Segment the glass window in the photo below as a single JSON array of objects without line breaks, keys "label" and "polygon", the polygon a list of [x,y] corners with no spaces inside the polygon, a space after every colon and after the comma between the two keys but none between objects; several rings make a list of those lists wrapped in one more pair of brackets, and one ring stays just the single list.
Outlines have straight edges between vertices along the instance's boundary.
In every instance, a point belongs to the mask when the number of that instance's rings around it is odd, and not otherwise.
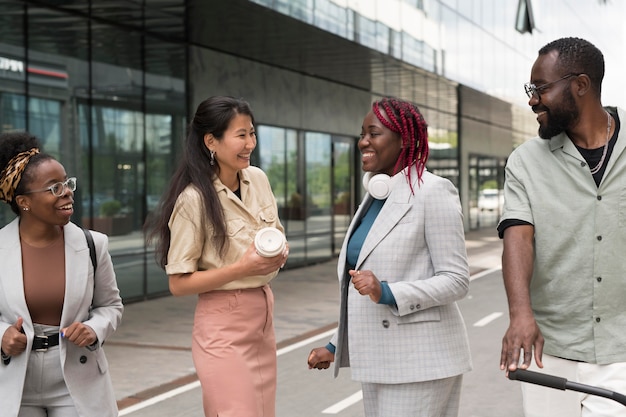
[{"label": "glass window", "polygon": [[0,93],[0,116],[2,123],[2,132],[7,132],[19,130],[26,130],[26,98],[23,94],[5,93]]},{"label": "glass window", "polygon": [[28,113],[29,119],[28,128],[29,132],[38,137],[41,141],[46,152],[51,154],[58,158],[61,157],[61,102],[57,100],[51,100],[31,97],[28,101],[29,103],[29,109]]},{"label": "glass window", "polygon": [[313,23],[313,0],[291,0],[287,1],[283,0],[275,0],[275,9],[280,12],[302,21],[309,23]]},{"label": "glass window", "polygon": [[258,166],[267,174],[278,204],[280,219],[285,228],[290,247],[289,267],[325,260],[338,253],[354,210],[356,197],[353,172],[355,153],[354,139],[315,132],[298,132],[292,129],[260,125],[257,128],[258,145],[255,154],[258,159]]},{"label": "glass window", "polygon": [[286,235],[290,246],[290,253],[287,266],[303,263],[306,259],[304,235],[304,208],[302,196],[298,191],[302,186],[304,180],[298,171],[297,134],[295,130],[261,125],[257,127],[259,166],[267,175],[277,202],[281,222],[285,228]]},{"label": "glass window", "polygon": [[340,36],[344,38],[351,39],[354,32],[351,22],[352,11],[345,7],[342,7],[334,3],[330,0],[315,0],[315,19],[314,23],[317,27]]},{"label": "glass window", "polygon": [[[333,185],[332,194],[333,198],[332,215],[334,254],[338,255],[340,250],[356,205],[356,197],[354,193],[355,188],[355,174],[354,161],[355,148],[354,141],[346,138],[333,137]],[[357,172],[356,177],[360,177]]]},{"label": "glass window", "polygon": [[[357,14],[355,20],[356,20],[355,24],[356,40],[361,44],[370,48],[379,50],[380,44],[384,42],[387,46],[389,44],[386,41],[388,35],[383,34],[383,39],[378,39],[379,31],[378,29],[379,23],[373,20],[367,18],[361,15]],[[387,49],[383,49],[385,52]]]},{"label": "glass window", "polygon": [[88,38],[88,20],[84,17],[41,7],[28,7],[28,41],[29,51],[26,66],[28,73],[27,122],[26,129],[41,139],[45,151],[56,157],[63,164],[68,175],[77,177],[78,181],[74,197],[75,201],[73,222],[80,224],[83,211],[81,202],[89,183],[88,167],[85,163],[87,152],[80,152],[79,132],[76,121],[78,115],[76,93],[88,89],[89,79],[87,60],[88,56],[88,46],[84,40]]},{"label": "glass window", "polygon": [[306,186],[304,195],[304,203],[306,210],[306,222],[305,227],[307,235],[306,244],[307,260],[312,261],[330,258],[332,245],[331,226],[331,166],[332,160],[331,155],[331,137],[327,134],[312,132],[305,132],[306,176]]},{"label": "glass window", "polygon": [[[143,223],[148,214],[156,209],[162,194],[168,185],[182,149],[181,143],[186,135],[187,113],[185,93],[186,59],[185,49],[181,44],[167,42],[149,36],[145,38],[144,49],[145,89],[144,93],[145,159],[138,159],[138,193],[137,206],[139,226]],[[156,264],[152,248],[146,248],[146,263],[145,274],[147,294],[157,294],[169,291],[167,278],[163,270]]]},{"label": "glass window", "polygon": [[[23,2],[1,0],[0,3],[2,10],[0,16],[0,133],[18,130],[24,130],[26,126],[25,82],[25,73],[26,69],[24,43],[24,29]],[[16,217],[7,204],[1,203],[0,208],[0,227],[5,225]]]},{"label": "glass window", "polygon": [[[27,99],[24,95],[7,93],[0,94],[0,109],[2,121],[3,131],[12,131],[17,130],[30,132],[40,140],[43,150],[58,159],[61,159],[62,150],[61,147],[61,102],[57,100],[50,100],[31,97]],[[28,111],[26,111],[26,101],[28,101]]]},{"label": "glass window", "polygon": [[91,134],[90,139],[92,143],[91,166],[93,174],[91,181],[93,185],[83,202],[84,210],[83,225],[109,235],[109,248],[115,267],[118,285],[124,299],[138,298],[144,296],[144,269],[141,261],[144,250],[144,243],[138,230],[141,211],[141,196],[143,128],[143,116],[140,112],[100,105],[95,105],[90,108],[86,105],[81,105],[79,114],[84,128],[80,130],[85,133],[91,125]]},{"label": "glass window", "polygon": [[[403,31],[402,36],[402,58],[403,60],[416,66],[424,66],[424,43],[414,38],[409,34]],[[426,68],[432,71],[435,68]],[[432,67],[432,61],[431,64]]]},{"label": "glass window", "polygon": [[470,174],[469,181],[470,186],[469,189],[470,195],[468,200],[470,209],[469,214],[469,221],[471,229],[494,226],[498,223],[503,206],[503,197],[504,159],[475,154],[469,155],[469,170]]}]

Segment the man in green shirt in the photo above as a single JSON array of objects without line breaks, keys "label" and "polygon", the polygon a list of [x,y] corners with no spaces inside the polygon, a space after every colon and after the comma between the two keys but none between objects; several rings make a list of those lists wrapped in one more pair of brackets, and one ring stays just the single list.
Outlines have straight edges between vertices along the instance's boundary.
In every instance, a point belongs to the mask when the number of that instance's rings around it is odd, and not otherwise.
[{"label": "man in green shirt", "polygon": [[[510,324],[503,338],[500,365],[506,371],[529,368],[534,357],[539,372],[557,375],[572,381],[626,393],[626,263],[623,259],[626,248],[626,139],[620,132],[620,120],[626,119],[626,113],[620,109],[601,106],[601,85],[604,74],[604,60],[601,52],[586,40],[563,37],[542,47],[532,68],[530,82],[524,86],[539,125],[539,136],[519,146],[511,155],[506,165],[505,202],[498,230],[503,242],[503,274],[509,306]],[[626,416],[626,407],[608,399],[552,389],[529,384],[522,384],[525,417]]]}]

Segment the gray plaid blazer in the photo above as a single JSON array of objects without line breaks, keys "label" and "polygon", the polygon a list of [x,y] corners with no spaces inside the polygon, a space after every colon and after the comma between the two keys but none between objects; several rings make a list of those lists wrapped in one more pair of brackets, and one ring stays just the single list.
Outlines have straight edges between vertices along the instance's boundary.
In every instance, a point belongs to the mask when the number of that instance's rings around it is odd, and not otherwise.
[{"label": "gray plaid blazer", "polygon": [[405,383],[439,379],[458,375],[471,370],[472,365],[466,328],[456,301],[465,297],[469,289],[469,270],[466,252],[462,214],[458,192],[450,181],[425,171],[419,186],[415,169],[411,176],[413,183],[413,195],[403,172],[392,177],[392,191],[372,226],[365,240],[355,269],[372,271],[380,281],[387,281],[398,306],[377,305],[367,296],[361,296],[350,283],[346,263],[347,241],[372,201],[372,196],[366,195],[350,225],[339,256],[337,269],[341,294],[339,326],[331,341],[336,347],[334,373],[336,377],[341,367],[351,367],[353,380],[374,383]]}]

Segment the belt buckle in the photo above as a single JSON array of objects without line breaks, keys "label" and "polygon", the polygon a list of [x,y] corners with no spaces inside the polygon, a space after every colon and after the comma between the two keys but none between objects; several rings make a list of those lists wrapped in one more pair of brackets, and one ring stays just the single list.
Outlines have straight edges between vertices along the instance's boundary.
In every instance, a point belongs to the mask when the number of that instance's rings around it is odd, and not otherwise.
[{"label": "belt buckle", "polygon": [[48,336],[44,336],[46,335],[42,336],[35,336],[36,339],[40,339],[42,342],[42,347],[40,348],[35,349],[36,352],[47,352],[49,345]]}]

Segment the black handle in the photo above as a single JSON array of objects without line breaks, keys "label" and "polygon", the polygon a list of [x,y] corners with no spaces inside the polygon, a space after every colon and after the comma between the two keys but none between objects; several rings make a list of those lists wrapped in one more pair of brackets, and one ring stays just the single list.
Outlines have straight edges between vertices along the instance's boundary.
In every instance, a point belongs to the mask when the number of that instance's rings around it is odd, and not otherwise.
[{"label": "black handle", "polygon": [[563,378],[536,372],[520,369],[513,371],[509,371],[508,378],[512,380],[517,380],[557,389],[564,390],[566,389],[567,379]]},{"label": "black handle", "polygon": [[575,382],[571,382],[564,378],[521,369],[518,369],[514,371],[509,371],[508,377],[512,380],[517,380],[556,389],[565,390],[570,390],[594,395],[614,400],[626,406],[626,397],[622,394],[602,388],[596,387]]}]

